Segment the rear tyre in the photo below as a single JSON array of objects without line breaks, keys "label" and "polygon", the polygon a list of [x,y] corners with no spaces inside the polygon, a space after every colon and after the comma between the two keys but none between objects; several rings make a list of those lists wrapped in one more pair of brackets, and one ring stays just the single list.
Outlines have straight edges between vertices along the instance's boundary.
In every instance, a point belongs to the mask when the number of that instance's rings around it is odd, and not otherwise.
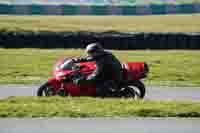
[{"label": "rear tyre", "polygon": [[50,86],[48,82],[46,82],[40,86],[37,91],[37,96],[54,96],[53,88]]},{"label": "rear tyre", "polygon": [[138,80],[139,81],[135,81],[127,83],[123,88],[122,86],[123,92],[123,96],[125,97],[137,99],[140,98],[138,99],[143,99],[146,93],[146,89],[144,84],[140,81]]}]

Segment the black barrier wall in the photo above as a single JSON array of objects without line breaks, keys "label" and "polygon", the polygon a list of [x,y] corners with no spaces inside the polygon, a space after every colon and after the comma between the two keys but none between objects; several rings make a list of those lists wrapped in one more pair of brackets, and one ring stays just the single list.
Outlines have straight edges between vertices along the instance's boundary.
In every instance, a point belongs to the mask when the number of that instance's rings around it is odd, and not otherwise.
[{"label": "black barrier wall", "polygon": [[84,48],[88,43],[97,42],[95,41],[101,42],[103,46],[107,49],[200,49],[200,33],[129,33],[107,32],[102,33],[86,32],[64,32],[62,33],[50,32],[0,32],[0,47],[7,48]]}]

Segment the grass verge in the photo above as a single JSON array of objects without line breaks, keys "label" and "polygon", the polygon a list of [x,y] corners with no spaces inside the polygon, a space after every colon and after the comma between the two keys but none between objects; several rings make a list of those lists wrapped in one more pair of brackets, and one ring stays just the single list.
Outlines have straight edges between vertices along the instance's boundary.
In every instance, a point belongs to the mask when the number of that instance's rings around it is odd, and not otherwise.
[{"label": "grass verge", "polygon": [[102,32],[109,31],[132,32],[200,32],[200,24],[199,26],[200,18],[200,14],[190,14],[188,15],[164,15],[142,16],[16,16],[8,15],[10,16],[2,15],[0,17],[0,31],[30,31],[34,32],[41,31],[50,31],[55,32],[72,31],[76,32],[77,31],[85,31]]},{"label": "grass verge", "polygon": [[0,100],[0,117],[137,117],[135,116],[144,117],[200,117],[200,104],[198,103],[187,102],[165,101],[144,101],[142,100],[134,101],[130,99],[108,99],[90,98],[86,97],[78,98],[79,97],[74,98],[68,97],[69,98],[53,97],[46,98],[30,97],[11,97],[7,99]]},{"label": "grass verge", "polygon": [[[200,53],[197,49],[197,51],[182,50],[158,51],[145,50],[141,51],[135,51],[112,51],[122,62],[135,61],[144,61],[148,63],[150,67],[150,72],[149,76],[145,82],[148,84],[153,85],[178,86],[200,86],[200,79],[199,81],[200,73],[200,68],[199,70],[200,62]],[[71,50],[55,49],[51,50],[43,49],[0,49],[0,84],[38,84],[43,81],[47,80],[47,78],[51,76],[53,64],[61,57],[70,56],[79,56],[85,51],[78,49],[80,50],[69,49]]]}]

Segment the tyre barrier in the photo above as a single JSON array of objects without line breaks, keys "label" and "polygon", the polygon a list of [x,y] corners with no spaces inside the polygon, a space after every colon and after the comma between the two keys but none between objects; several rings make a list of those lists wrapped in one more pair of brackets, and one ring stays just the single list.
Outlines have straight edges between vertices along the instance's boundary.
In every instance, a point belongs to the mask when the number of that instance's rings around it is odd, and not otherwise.
[{"label": "tyre barrier", "polygon": [[96,42],[100,42],[107,49],[118,49],[122,50],[131,49],[200,49],[200,33],[153,33],[155,32],[149,33],[131,33],[109,32],[104,32],[100,33],[90,32],[0,32],[0,47],[5,48],[84,48],[89,43]]}]

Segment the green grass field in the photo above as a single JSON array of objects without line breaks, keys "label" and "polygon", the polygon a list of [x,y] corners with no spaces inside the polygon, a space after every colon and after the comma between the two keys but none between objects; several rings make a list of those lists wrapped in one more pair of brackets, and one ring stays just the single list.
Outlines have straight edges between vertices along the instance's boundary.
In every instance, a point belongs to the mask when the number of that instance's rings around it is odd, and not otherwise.
[{"label": "green grass field", "polygon": [[[130,32],[128,31],[146,32],[150,31],[155,32],[200,32],[200,14],[192,14],[190,15],[168,15],[146,16],[0,16],[0,32],[5,31],[53,31],[59,32],[62,31],[92,31],[96,32],[109,31],[117,31]],[[199,81],[200,74],[199,63],[200,51],[150,51],[146,51],[115,51],[114,53],[119,57],[122,62],[133,61],[146,61],[150,65],[151,69],[149,77],[146,81],[146,83],[156,85],[167,85],[190,86],[200,86],[200,79]],[[84,51],[80,50],[62,50],[60,49],[54,50],[24,49],[0,49],[0,84],[18,84],[39,83],[47,79],[47,77],[51,76],[52,66],[58,58],[64,56],[79,55]]]},{"label": "green grass field", "polygon": [[[142,100],[134,101],[130,99],[104,99],[81,97],[71,98],[52,97],[47,98],[27,97],[11,97],[11,98],[0,100],[0,117],[128,117],[132,116],[153,117],[200,117],[200,104],[187,101],[188,102],[168,101],[144,101]],[[69,16],[0,16],[0,31],[50,31],[54,32],[67,31],[87,31],[102,32],[106,31],[141,32],[200,32],[200,14],[194,14],[192,15],[174,15],[152,16]],[[131,50],[129,51],[113,51],[116,56],[123,62],[132,61],[144,61],[148,63],[150,67],[150,72],[149,76],[145,81],[147,85],[183,86],[200,86],[200,67],[200,54],[199,50],[165,50],[161,51],[147,50],[141,50],[135,51]],[[76,49],[70,49],[66,50],[60,49],[7,49],[0,48],[0,84],[39,84],[51,76],[53,65],[57,59],[67,56],[78,56],[82,54],[84,50]]]},{"label": "green grass field", "polygon": [[148,117],[200,117],[200,103],[194,103],[189,101],[185,102],[169,101],[146,101],[140,100],[134,101],[130,99],[109,99],[89,98],[85,97],[79,98],[75,98],[67,97],[69,98],[53,97],[48,98],[26,97],[11,97],[11,98],[0,100],[0,117],[133,117],[137,116]]},{"label": "green grass field", "polygon": [[0,31],[31,31],[35,32],[40,31],[50,31],[54,32],[73,31],[88,31],[99,32],[110,31],[133,32],[200,32],[200,14],[191,14],[189,15],[166,15],[144,16],[0,16]]},{"label": "green grass field", "polygon": [[[132,50],[128,51],[112,51],[122,62],[135,61],[144,61],[148,63],[150,67],[150,73],[148,77],[145,82],[149,85],[154,85],[177,86],[200,86],[200,68],[199,70],[200,62],[200,54],[199,50],[194,51],[186,50],[174,50],[166,51],[168,50],[159,51],[145,50],[139,51],[135,51]],[[50,77],[52,72],[52,68],[57,59],[67,56],[79,56],[85,52],[79,49],[75,50],[76,49],[70,49],[66,50],[60,49],[53,49],[49,50],[45,49],[0,49],[0,84],[38,84]]]}]

